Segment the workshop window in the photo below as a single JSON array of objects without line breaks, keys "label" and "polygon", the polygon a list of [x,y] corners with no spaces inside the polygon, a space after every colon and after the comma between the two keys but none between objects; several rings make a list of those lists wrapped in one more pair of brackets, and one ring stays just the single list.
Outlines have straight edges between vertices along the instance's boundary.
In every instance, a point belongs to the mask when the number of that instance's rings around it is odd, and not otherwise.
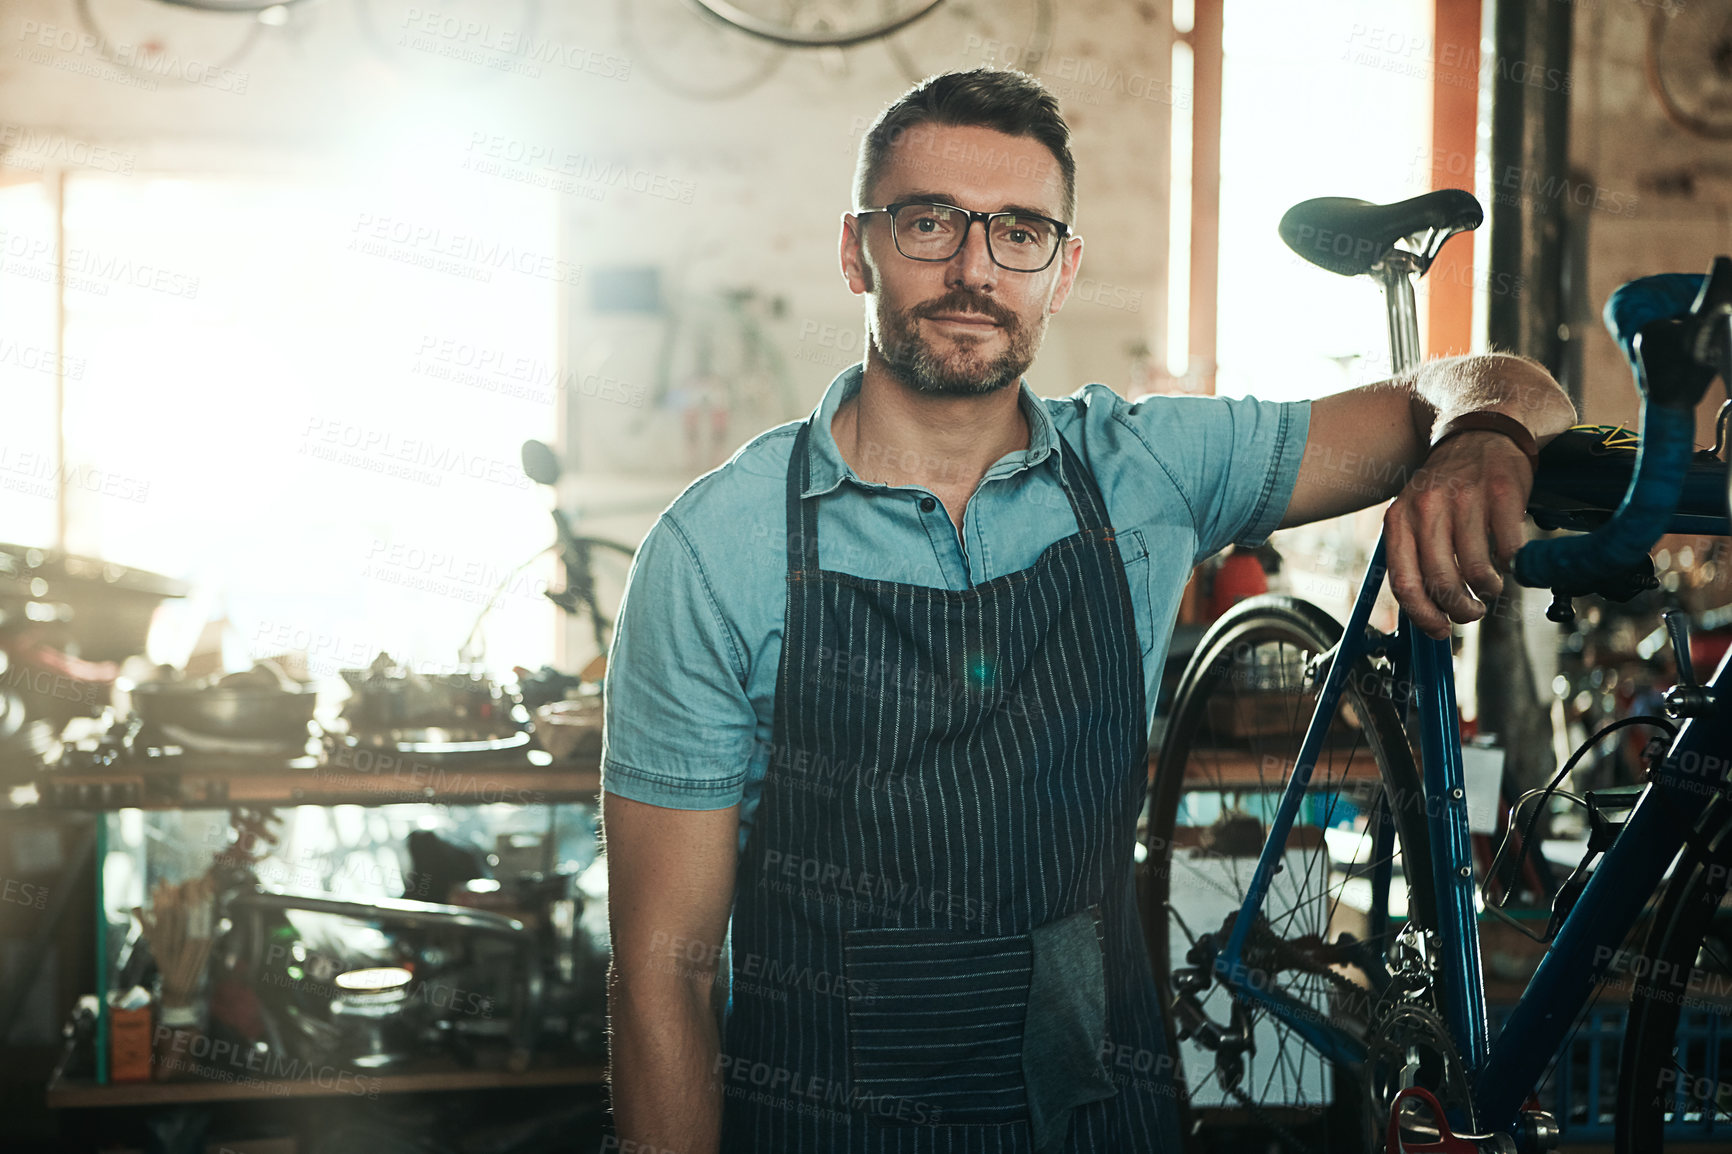
[{"label": "workshop window", "polygon": [[76,379],[84,374],[83,358],[61,358],[56,341],[55,301],[52,268],[28,257],[32,238],[53,236],[54,205],[46,185],[33,181],[0,189],[0,319],[0,397],[4,397],[5,419],[0,422],[0,541],[45,545],[54,537],[56,516],[53,447],[55,437],[56,364],[66,359],[66,376]]},{"label": "workshop window", "polygon": [[[526,438],[554,439],[559,408],[558,316],[563,292],[576,272],[561,255],[556,212],[547,192],[492,183],[486,188],[409,174],[363,185],[322,182],[294,173],[264,177],[79,174],[65,178],[63,254],[55,245],[52,214],[33,209],[8,229],[52,279],[57,256],[65,272],[65,392],[68,549],[191,579],[198,591],[188,604],[164,607],[152,658],[179,662],[206,619],[227,618],[226,664],[241,669],[255,656],[308,648],[310,675],[324,679],[385,649],[399,657],[448,667],[496,586],[552,539],[548,493],[522,476],[518,448]],[[548,557],[515,578],[488,623],[488,664],[497,672],[553,659],[556,611],[541,594],[554,572]],[[52,439],[35,377],[0,366],[33,386],[27,439]],[[15,534],[47,543],[40,499]],[[0,277],[0,293],[30,293],[40,281]]]},{"label": "workshop window", "polygon": [[1226,5],[1223,33],[1218,394],[1283,400],[1319,397],[1390,375],[1382,294],[1369,278],[1342,278],[1302,261],[1279,240],[1275,226],[1287,208],[1310,197],[1342,195],[1384,204],[1429,191],[1433,167],[1430,156],[1432,70],[1436,63],[1432,0],[1327,0],[1297,5],[1278,0],[1236,0]]}]

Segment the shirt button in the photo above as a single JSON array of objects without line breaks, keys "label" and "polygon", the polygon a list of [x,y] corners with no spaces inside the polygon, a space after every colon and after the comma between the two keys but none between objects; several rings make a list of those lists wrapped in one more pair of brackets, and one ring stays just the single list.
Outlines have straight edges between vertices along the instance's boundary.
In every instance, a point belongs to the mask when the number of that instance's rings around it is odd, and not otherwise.
[{"label": "shirt button", "polygon": [[920,509],[924,512],[930,513],[935,510],[937,502],[931,497],[923,497],[920,501]]}]

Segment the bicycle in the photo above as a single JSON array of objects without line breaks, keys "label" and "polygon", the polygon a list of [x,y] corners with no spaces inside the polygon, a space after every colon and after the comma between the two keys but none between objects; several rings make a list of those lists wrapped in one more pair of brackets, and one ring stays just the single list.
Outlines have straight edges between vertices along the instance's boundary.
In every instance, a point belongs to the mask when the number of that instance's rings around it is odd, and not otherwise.
[{"label": "bicycle", "polygon": [[[1550,946],[1495,1039],[1488,1022],[1450,644],[1420,634],[1402,614],[1393,634],[1369,626],[1385,572],[1380,538],[1345,626],[1298,598],[1264,595],[1239,604],[1209,629],[1181,678],[1149,791],[1139,888],[1146,940],[1168,1019],[1169,1046],[1191,1145],[1203,1150],[1252,1129],[1273,1149],[1538,1152],[1558,1146],[1559,1124],[1533,1095],[1654,895],[1660,894],[1637,965],[1614,1099],[1616,1148],[1648,1154],[1682,1131],[1732,1132],[1732,1039],[1689,1003],[1732,1006],[1732,950],[1721,948],[1720,905],[1732,873],[1731,732],[1732,661],[1699,685],[1688,665],[1685,623],[1669,616],[1682,678],[1666,699],[1671,719],[1649,718],[1667,742],[1635,797],[1590,797],[1590,858],[1555,900]],[[1600,431],[1572,429],[1544,449],[1528,510],[1542,528],[1588,530],[1584,535],[1531,542],[1516,555],[1517,582],[1554,591],[1553,620],[1588,593],[1623,600],[1654,583],[1648,550],[1664,531],[1728,534],[1726,460],[1693,452],[1694,407],[1716,375],[1731,383],[1732,261],[1720,257],[1709,276],[1653,276],[1620,288],[1605,313],[1643,393],[1641,448],[1604,448]],[[1413,367],[1420,356],[1412,286],[1451,235],[1477,227],[1483,214],[1469,193],[1447,189],[1388,206],[1333,198],[1299,204],[1283,218],[1281,234],[1300,255],[1339,275],[1371,275],[1383,282],[1395,371]],[[1545,789],[1523,797],[1547,805],[1575,759]],[[1603,1120],[1597,1096],[1582,1121]]]},{"label": "bicycle", "polygon": [[[572,518],[556,505],[551,511],[556,539],[507,572],[475,620],[459,651],[460,660],[467,665],[477,665],[485,655],[484,622],[510,587],[520,581],[524,570],[549,552],[556,552],[563,572],[563,588],[542,590],[545,597],[572,618],[588,623],[593,652],[576,677],[566,677],[546,667],[536,676],[552,685],[550,700],[555,700],[565,687],[603,679],[613,628],[637,546],[574,531]],[[526,477],[556,491],[563,470],[558,457],[545,443],[530,439],[521,446],[521,462]],[[659,504],[610,506],[609,511],[634,513],[663,507]]]}]

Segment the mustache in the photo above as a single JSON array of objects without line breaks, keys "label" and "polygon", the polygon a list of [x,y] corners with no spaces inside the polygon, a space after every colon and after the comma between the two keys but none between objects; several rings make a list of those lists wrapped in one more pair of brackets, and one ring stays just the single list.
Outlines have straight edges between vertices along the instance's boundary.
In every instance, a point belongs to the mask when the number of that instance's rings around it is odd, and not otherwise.
[{"label": "mustache", "polygon": [[1012,311],[989,297],[963,288],[957,288],[936,299],[911,310],[914,316],[925,318],[947,313],[974,313],[984,315],[1007,328],[1016,328],[1016,317]]}]

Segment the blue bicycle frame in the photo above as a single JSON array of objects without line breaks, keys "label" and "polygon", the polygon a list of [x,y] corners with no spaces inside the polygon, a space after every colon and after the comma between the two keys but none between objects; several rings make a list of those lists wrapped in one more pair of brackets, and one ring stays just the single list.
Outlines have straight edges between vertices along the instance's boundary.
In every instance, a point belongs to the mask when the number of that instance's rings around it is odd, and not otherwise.
[{"label": "blue bicycle frame", "polygon": [[[1679,820],[1680,804],[1699,810],[1704,793],[1720,790],[1714,778],[1696,777],[1682,768],[1732,748],[1732,722],[1713,715],[1686,721],[1621,832],[1601,861],[1494,1043],[1490,1039],[1482,978],[1469,830],[1449,645],[1413,630],[1403,613],[1401,627],[1420,718],[1419,741],[1437,901],[1444,1018],[1472,1078],[1479,1127],[1509,1129],[1650,896],[1656,892],[1690,825]],[[1383,582],[1383,544],[1380,540],[1341,641],[1329,665],[1316,709],[1231,934],[1213,966],[1224,981],[1245,973],[1242,952],[1246,933],[1259,914],[1345,686],[1346,672],[1384,640],[1368,629],[1369,614]],[[1364,1048],[1357,1040],[1326,1022],[1309,1006],[1262,983],[1233,983],[1240,996],[1259,1002],[1325,1055],[1337,1060],[1364,1060]],[[1731,652],[1708,683],[1710,691],[1732,693]],[[1732,535],[1732,527],[1721,517],[1720,532]]]},{"label": "blue bicycle frame", "polygon": [[[1462,1055],[1476,1070],[1487,1052],[1487,1027],[1474,904],[1469,829],[1448,642],[1429,638],[1413,629],[1403,613],[1398,641],[1408,652],[1406,664],[1420,709],[1421,760],[1426,798],[1446,800],[1426,807],[1437,887],[1439,930],[1459,951],[1459,964],[1447,963],[1444,969],[1446,1019]],[[1213,962],[1216,974],[1229,981],[1244,973],[1242,954],[1245,938],[1258,917],[1345,686],[1347,671],[1385,641],[1369,629],[1369,619],[1385,573],[1384,543],[1380,537],[1342,637],[1325,674],[1317,708],[1310,721],[1296,761],[1229,938]],[[1320,1020],[1312,1008],[1278,990],[1243,983],[1240,993],[1265,1005],[1323,1054],[1336,1060],[1361,1061],[1366,1055],[1360,1042]]]},{"label": "blue bicycle frame", "polygon": [[[1470,1077],[1476,1129],[1508,1132],[1622,943],[1684,844],[1692,823],[1680,818],[1700,811],[1704,795],[1723,791],[1722,774],[1693,775],[1685,766],[1724,764],[1721,751],[1732,749],[1732,720],[1718,711],[1685,721],[1624,826],[1583,890],[1495,1042],[1490,1036],[1481,966],[1469,827],[1449,642],[1420,634],[1403,612],[1395,641],[1369,628],[1371,611],[1383,584],[1386,551],[1380,537],[1340,642],[1328,661],[1317,705],[1233,927],[1212,969],[1240,997],[1263,1006],[1322,1054],[1335,1061],[1364,1061],[1365,1044],[1322,1018],[1313,1007],[1267,984],[1250,981],[1242,952],[1278,868],[1351,668],[1375,651],[1387,651],[1414,693],[1437,913],[1435,950],[1440,960],[1442,1015]],[[1683,417],[1644,409],[1644,455],[1657,443],[1648,466],[1675,482],[1665,509],[1644,523],[1665,522],[1666,531],[1732,535],[1721,492],[1675,507],[1689,459],[1690,426]],[[1711,694],[1732,694],[1731,652],[1707,684]],[[1619,514],[1636,513],[1635,501],[1654,501],[1653,493],[1634,481]],[[1646,541],[1619,540],[1644,556],[1656,533],[1638,526]],[[1407,335],[1393,332],[1392,343],[1399,353]],[[1629,531],[1634,514],[1612,529]],[[1404,303],[1391,294],[1391,316]],[[1652,308],[1672,307],[1675,301],[1658,301]],[[1386,869],[1375,884],[1389,884]]]}]

